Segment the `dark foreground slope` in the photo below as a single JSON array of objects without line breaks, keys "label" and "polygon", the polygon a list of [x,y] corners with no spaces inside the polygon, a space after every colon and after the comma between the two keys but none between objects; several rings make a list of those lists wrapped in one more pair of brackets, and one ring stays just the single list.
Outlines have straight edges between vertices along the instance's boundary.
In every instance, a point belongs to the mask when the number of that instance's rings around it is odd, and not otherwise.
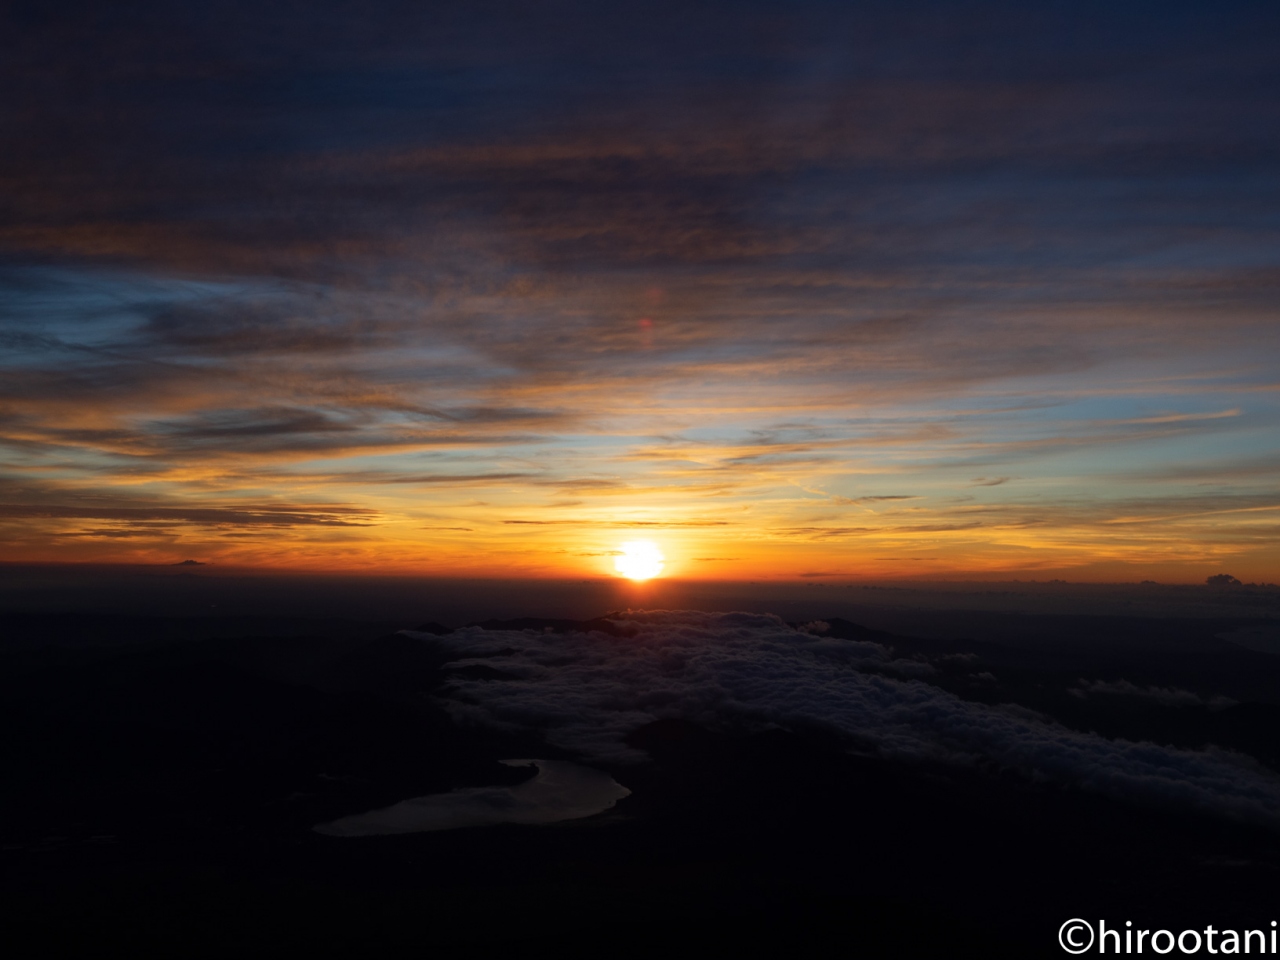
[{"label": "dark foreground slope", "polygon": [[[1267,828],[1194,811],[1133,803],[979,764],[964,768],[887,760],[852,752],[846,739],[819,728],[716,730],[685,720],[660,720],[634,729],[627,740],[651,760],[610,770],[633,794],[597,818],[539,827],[502,826],[426,834],[341,840],[311,831],[318,822],[454,787],[513,783],[530,774],[497,763],[505,757],[565,757],[531,729],[459,726],[433,697],[457,677],[433,624],[416,637],[390,632],[385,624],[9,619],[3,676],[4,929],[50,955],[124,948],[186,955],[270,947],[334,953],[488,956],[541,946],[571,955],[656,956],[678,948],[723,956],[763,948],[791,956],[1061,956],[1056,931],[1071,916],[1151,928],[1269,928],[1280,891],[1280,837]],[[997,624],[973,641],[876,635],[842,620],[827,621],[827,636],[885,644],[899,658],[929,665],[929,682],[982,702],[1021,704],[1073,728],[1182,746],[1231,748],[1274,765],[1277,658],[1216,639],[1241,624],[1054,618],[1034,644],[1035,617],[1013,632]],[[593,624],[523,620],[486,628],[577,631]],[[486,665],[475,663],[468,676],[484,681]]]}]

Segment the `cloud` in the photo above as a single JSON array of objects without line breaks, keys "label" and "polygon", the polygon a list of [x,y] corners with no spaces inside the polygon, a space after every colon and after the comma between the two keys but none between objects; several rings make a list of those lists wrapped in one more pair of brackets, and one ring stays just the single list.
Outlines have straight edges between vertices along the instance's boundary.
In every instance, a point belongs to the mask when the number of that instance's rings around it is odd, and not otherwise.
[{"label": "cloud", "polygon": [[301,479],[323,481],[328,483],[387,484],[440,485],[459,486],[507,485],[514,481],[524,481],[533,482],[537,480],[537,474],[523,472],[460,474],[441,473],[433,474],[396,473],[389,471],[349,471],[335,474],[303,475],[294,474]]},{"label": "cloud", "polygon": [[160,506],[129,506],[45,504],[0,504],[0,518],[21,519],[95,519],[139,523],[154,521],[211,526],[261,526],[286,527],[307,525],[330,526],[370,526],[373,518],[368,510],[337,505],[321,508],[304,508],[279,505],[249,505],[238,509],[226,508]]},{"label": "cloud", "polygon": [[873,534],[877,532],[876,528],[870,527],[800,527],[777,531],[783,536],[815,540],[833,539],[850,536]]},{"label": "cloud", "polygon": [[853,498],[838,496],[832,496],[830,499],[834,502],[843,505],[855,505],[863,503],[876,502],[885,502],[902,501],[920,499],[918,496],[897,495],[884,495],[880,496],[868,496]]},{"label": "cloud", "polygon": [[636,521],[614,520],[541,520],[512,519],[500,521],[506,525],[557,526],[561,525],[584,526],[600,526],[630,528],[645,528],[716,527],[732,525],[730,521]]},{"label": "cloud", "polygon": [[903,761],[967,766],[989,765],[1127,800],[1196,808],[1280,828],[1280,777],[1245,757],[1219,750],[1187,751],[1075,732],[1013,706],[1003,708],[967,701],[918,680],[886,676],[897,662],[881,644],[837,640],[793,629],[771,615],[649,610],[615,615],[616,631],[558,634],[464,628],[439,639],[452,650],[459,666],[484,663],[507,676],[482,682],[456,678],[444,702],[461,719],[542,732],[548,742],[600,763],[635,763],[644,757],[623,742],[630,732],[655,719],[677,717],[717,729],[822,726],[841,734],[856,748]]},{"label": "cloud", "polygon": [[1212,710],[1220,710],[1236,705],[1237,701],[1223,696],[1205,697],[1182,688],[1146,687],[1138,686],[1127,680],[1109,681],[1100,680],[1088,681],[1081,679],[1076,686],[1068,689],[1068,693],[1078,698],[1099,697],[1122,697],[1148,701],[1165,707],[1206,707]]}]

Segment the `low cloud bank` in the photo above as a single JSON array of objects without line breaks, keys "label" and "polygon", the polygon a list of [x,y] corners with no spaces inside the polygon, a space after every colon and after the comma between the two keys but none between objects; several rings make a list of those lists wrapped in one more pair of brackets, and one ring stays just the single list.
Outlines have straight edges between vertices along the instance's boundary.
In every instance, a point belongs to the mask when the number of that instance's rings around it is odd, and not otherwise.
[{"label": "low cloud bank", "polygon": [[1204,697],[1191,691],[1175,687],[1143,687],[1124,679],[1116,681],[1080,681],[1078,685],[1068,690],[1071,695],[1081,698],[1104,696],[1116,696],[1149,701],[1165,707],[1206,707],[1212,710],[1226,709],[1237,704],[1236,700],[1222,696]]},{"label": "low cloud bank", "polygon": [[1018,707],[994,707],[966,701],[921,681],[890,676],[899,664],[884,646],[870,642],[840,640],[794,629],[772,615],[651,610],[615,616],[615,631],[564,634],[467,628],[433,639],[454,648],[457,668],[485,664],[498,671],[497,678],[481,680],[459,675],[443,697],[458,719],[541,732],[548,742],[596,762],[632,763],[645,756],[624,744],[625,735],[658,718],[682,718],[714,729],[823,726],[843,734],[857,747],[893,759],[967,765],[994,765],[1040,780],[1075,786],[1122,798],[1192,807],[1280,827],[1280,778],[1246,757],[1220,750],[1190,751],[1075,732]]}]

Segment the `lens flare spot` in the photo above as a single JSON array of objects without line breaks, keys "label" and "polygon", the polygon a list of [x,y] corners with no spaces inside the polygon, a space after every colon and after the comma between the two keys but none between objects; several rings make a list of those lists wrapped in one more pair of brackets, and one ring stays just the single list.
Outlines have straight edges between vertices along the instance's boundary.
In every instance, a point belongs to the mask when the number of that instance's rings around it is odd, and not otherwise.
[{"label": "lens flare spot", "polygon": [[654,542],[641,540],[623,543],[620,548],[620,554],[614,557],[615,568],[621,575],[634,580],[646,580],[660,575],[664,567],[665,558]]}]

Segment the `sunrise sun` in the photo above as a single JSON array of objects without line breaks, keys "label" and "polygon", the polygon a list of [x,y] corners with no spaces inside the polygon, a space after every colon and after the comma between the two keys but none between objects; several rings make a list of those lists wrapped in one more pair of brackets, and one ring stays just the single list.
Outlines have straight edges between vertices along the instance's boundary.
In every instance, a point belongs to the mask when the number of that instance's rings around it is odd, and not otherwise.
[{"label": "sunrise sun", "polygon": [[637,581],[650,579],[662,574],[665,559],[657,545],[650,541],[641,540],[626,542],[621,545],[620,552],[614,559],[616,569],[621,575]]}]

